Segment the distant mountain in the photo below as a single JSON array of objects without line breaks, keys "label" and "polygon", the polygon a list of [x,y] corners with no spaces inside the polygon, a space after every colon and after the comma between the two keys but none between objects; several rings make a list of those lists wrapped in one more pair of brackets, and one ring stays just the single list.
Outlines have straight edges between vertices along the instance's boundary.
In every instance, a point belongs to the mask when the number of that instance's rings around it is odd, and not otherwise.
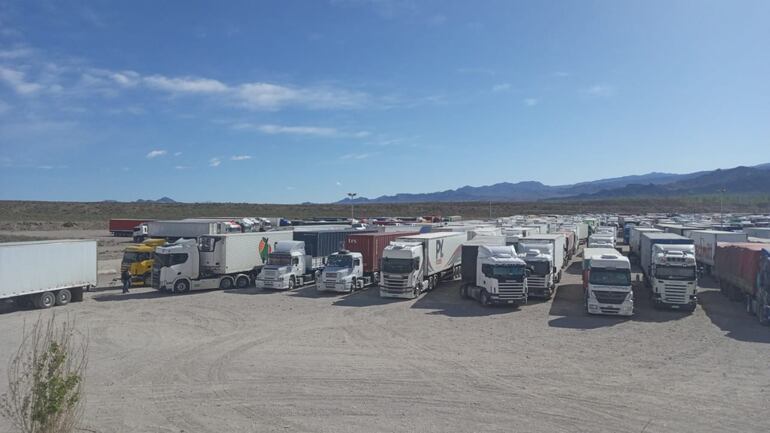
[{"label": "distant mountain", "polygon": [[156,200],[149,200],[141,199],[134,201],[137,203],[167,203],[165,204],[172,203],[178,203],[178,202],[168,197],[165,196],[161,198]]},{"label": "distant mountain", "polygon": [[[738,167],[730,169],[678,174],[653,172],[646,174],[603,179],[569,185],[551,186],[535,181],[526,181],[514,183],[505,182],[480,187],[464,186],[458,189],[427,193],[404,193],[382,196],[372,199],[361,197],[354,199],[353,203],[387,203],[487,201],[531,201],[551,199],[590,198],[703,194],[716,193],[721,187],[732,193],[770,193],[770,163],[749,167]],[[351,199],[344,199],[337,203],[350,203]]]}]

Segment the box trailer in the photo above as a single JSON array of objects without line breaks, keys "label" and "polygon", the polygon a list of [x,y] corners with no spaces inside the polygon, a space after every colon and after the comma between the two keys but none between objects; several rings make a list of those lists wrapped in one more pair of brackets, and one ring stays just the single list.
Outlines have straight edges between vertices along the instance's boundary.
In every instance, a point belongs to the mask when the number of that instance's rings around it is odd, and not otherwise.
[{"label": "box trailer", "polygon": [[770,240],[770,227],[747,227],[742,230],[749,236],[756,238],[766,239]]},{"label": "box trailer", "polygon": [[220,220],[165,220],[163,221],[151,221],[146,223],[148,238],[160,238],[172,241],[179,239],[195,239],[205,235],[213,235],[227,233],[236,233],[241,231]]},{"label": "box trailer", "polygon": [[561,271],[567,264],[565,259],[567,251],[566,237],[565,234],[559,233],[554,233],[552,234],[534,234],[520,240],[519,242],[527,242],[528,244],[537,243],[550,243],[553,247],[553,265],[556,271],[561,275]]},{"label": "box trailer", "polygon": [[160,290],[169,290],[176,293],[182,293],[196,289],[230,289],[234,287],[243,288],[250,286],[264,265],[267,258],[278,242],[292,239],[293,231],[267,231],[269,232],[237,233],[200,236],[199,241],[188,239],[181,239],[174,243],[156,248],[152,276],[153,287]]},{"label": "box trailer", "polygon": [[148,219],[136,219],[114,218],[109,220],[108,227],[112,235],[118,237],[129,237],[133,236],[135,228],[142,224],[154,220]]},{"label": "box trailer", "polygon": [[402,237],[415,235],[419,232],[401,231],[403,232],[379,232],[355,233],[348,236],[345,242],[345,249],[352,252],[358,252],[362,254],[363,258],[363,271],[366,273],[375,273],[380,271],[382,256],[385,247],[395,240]]},{"label": "box trailer", "polygon": [[641,233],[639,245],[639,255],[641,268],[644,275],[649,279],[652,261],[653,245],[695,245],[692,239],[672,233],[647,231]]},{"label": "box trailer", "polygon": [[16,242],[0,244],[0,299],[9,299],[23,306],[33,306],[37,308],[47,308],[57,305],[65,305],[71,301],[82,301],[83,290],[97,285],[97,244],[95,240],[57,240],[50,241]]},{"label": "box trailer", "polygon": [[454,232],[437,232],[401,237],[392,242],[383,250],[383,262],[380,277],[380,296],[386,297],[414,298],[423,292],[433,290],[443,280],[449,278],[459,278],[460,274],[461,254],[461,246],[466,240],[466,234]]},{"label": "box trailer", "polygon": [[748,238],[746,233],[721,231],[715,230],[692,230],[688,232],[688,237],[693,239],[695,247],[695,254],[698,265],[709,274],[714,264],[714,256],[718,242],[747,242]]},{"label": "box trailer", "polygon": [[743,299],[744,295],[753,294],[757,291],[761,266],[763,250],[770,247],[770,243],[725,243],[717,243],[714,259],[715,264],[712,270],[713,276],[718,280],[721,292],[730,299],[736,301]]},{"label": "box trailer", "polygon": [[644,233],[659,233],[663,232],[662,230],[657,228],[649,227],[633,226],[631,229],[629,241],[629,256],[634,257],[636,262],[640,261],[639,260],[640,254],[640,249],[641,235]]}]

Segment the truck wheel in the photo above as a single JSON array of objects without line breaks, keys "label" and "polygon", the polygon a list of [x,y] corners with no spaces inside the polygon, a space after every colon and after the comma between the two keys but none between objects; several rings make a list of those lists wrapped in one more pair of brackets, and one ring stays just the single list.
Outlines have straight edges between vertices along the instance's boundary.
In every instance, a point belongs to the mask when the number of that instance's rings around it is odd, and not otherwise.
[{"label": "truck wheel", "polygon": [[295,277],[293,276],[291,276],[289,281],[289,285],[288,290],[293,290],[296,286]]},{"label": "truck wheel", "polygon": [[248,277],[244,276],[241,276],[236,279],[236,287],[240,289],[246,288],[250,285],[250,281]]},{"label": "truck wheel", "polygon": [[421,288],[419,284],[413,288],[413,298],[417,298],[421,293]]},{"label": "truck wheel", "polygon": [[766,306],[768,301],[766,293],[762,293],[759,297],[757,304],[756,310],[758,321],[761,325],[766,326],[769,322],[766,313]]},{"label": "truck wheel", "polygon": [[173,291],[175,293],[184,293],[188,292],[190,288],[189,283],[185,280],[179,280],[174,284]]},{"label": "truck wheel", "polygon": [[63,290],[59,290],[56,294],[56,305],[57,305],[61,306],[66,305],[71,301],[72,297],[72,295],[70,291],[66,289],[61,289]]},{"label": "truck wheel", "polygon": [[41,293],[35,297],[34,302],[35,307],[41,309],[46,309],[51,307],[56,304],[56,298],[54,294],[50,292]]},{"label": "truck wheel", "polygon": [[479,301],[482,306],[486,307],[490,305],[490,297],[486,290],[482,290],[480,294]]},{"label": "truck wheel", "polygon": [[356,278],[355,277],[351,280],[351,284],[350,288],[349,293],[353,293],[358,287],[357,288],[358,283]]},{"label": "truck wheel", "polygon": [[467,299],[469,298],[467,290],[468,290],[468,288],[467,284],[464,284],[460,286],[460,295],[461,299]]}]

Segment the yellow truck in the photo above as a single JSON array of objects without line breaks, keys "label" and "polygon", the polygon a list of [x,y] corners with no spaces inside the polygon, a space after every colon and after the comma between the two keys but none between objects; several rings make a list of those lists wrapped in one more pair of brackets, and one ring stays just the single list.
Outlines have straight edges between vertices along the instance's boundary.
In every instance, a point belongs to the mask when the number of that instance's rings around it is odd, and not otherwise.
[{"label": "yellow truck", "polygon": [[124,250],[121,266],[121,275],[126,269],[131,276],[131,286],[138,285],[151,286],[151,273],[154,260],[154,255],[156,247],[164,245],[167,242],[163,239],[149,239],[141,243],[129,245]]}]

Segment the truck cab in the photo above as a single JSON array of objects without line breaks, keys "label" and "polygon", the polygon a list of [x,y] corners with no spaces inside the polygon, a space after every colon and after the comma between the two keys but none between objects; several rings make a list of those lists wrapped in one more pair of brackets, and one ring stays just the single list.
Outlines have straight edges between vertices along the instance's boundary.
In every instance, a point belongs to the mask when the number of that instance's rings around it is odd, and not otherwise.
[{"label": "truck cab", "polygon": [[606,233],[596,233],[589,236],[588,243],[588,248],[606,248],[615,249],[615,238],[613,235]]},{"label": "truck cab", "polygon": [[257,277],[255,283],[258,289],[290,290],[315,280],[315,276],[320,276],[321,263],[305,253],[305,241],[278,241],[273,251],[268,256],[267,263]]},{"label": "truck cab", "polygon": [[199,278],[199,271],[200,255],[198,249],[197,241],[193,239],[181,239],[171,244],[156,248],[154,261],[152,271],[152,285],[155,289],[162,290],[169,290],[173,292],[187,292],[190,288],[190,280]]},{"label": "truck cab", "polygon": [[549,244],[541,244],[535,243],[519,242],[519,258],[525,262],[530,271],[527,281],[529,296],[534,297],[541,297],[547,299],[553,295],[558,278],[557,273],[553,264],[553,257],[551,252],[552,246]]},{"label": "truck cab", "polygon": [[692,311],[696,308],[697,298],[697,266],[695,256],[695,250],[693,245],[676,245],[654,244],[653,249],[649,283],[651,288],[654,306],[658,307],[663,306],[686,309]]},{"label": "truck cab", "polygon": [[152,285],[152,269],[154,261],[154,254],[157,247],[165,244],[165,240],[157,239],[149,239],[140,244],[135,244],[127,246],[124,250],[120,268],[121,272],[127,271],[131,278],[131,284],[142,284],[148,287]]},{"label": "truck cab", "polygon": [[[527,263],[518,257],[514,248],[510,246],[465,245],[463,249],[463,280],[467,282],[461,288],[461,296],[465,298],[475,298],[484,306],[494,304],[526,304],[528,297],[528,274]],[[470,254],[464,253],[468,249],[472,249]]]},{"label": "truck cab", "polygon": [[363,255],[358,252],[351,252],[347,250],[342,250],[329,256],[319,282],[316,287],[318,291],[346,292],[350,293],[371,283],[371,279],[364,276],[363,265]]},{"label": "truck cab", "polygon": [[140,243],[145,241],[149,235],[149,227],[147,223],[142,223],[134,228],[133,233],[133,241],[136,243]]},{"label": "truck cab", "polygon": [[380,292],[381,296],[409,298],[417,297],[423,290],[423,247],[421,242],[391,242],[383,251],[382,267],[380,277]]},{"label": "truck cab", "polygon": [[633,292],[631,282],[630,261],[616,251],[608,248],[587,248],[584,253],[583,270],[584,302],[587,314],[603,314],[629,316],[633,315],[634,309]]}]

